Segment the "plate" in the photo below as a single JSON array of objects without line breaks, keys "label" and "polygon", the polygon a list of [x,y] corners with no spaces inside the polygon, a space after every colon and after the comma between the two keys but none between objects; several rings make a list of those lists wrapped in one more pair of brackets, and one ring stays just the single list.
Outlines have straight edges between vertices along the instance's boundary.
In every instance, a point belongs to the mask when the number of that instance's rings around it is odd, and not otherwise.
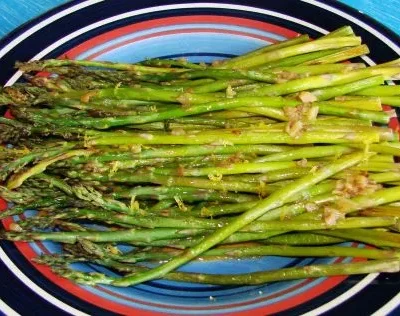
[{"label": "plate", "polygon": [[[15,61],[59,57],[134,62],[153,57],[172,58],[186,57],[195,62],[215,60],[235,56],[258,47],[296,36],[300,33],[308,33],[314,38],[344,25],[350,25],[369,47],[372,54],[363,58],[366,63],[372,64],[395,59],[400,53],[400,41],[394,33],[367,17],[335,1],[294,0],[261,2],[256,0],[238,1],[210,1],[206,2],[188,1],[112,1],[91,0],[69,3],[51,11],[18,29],[0,42],[0,84],[12,84],[22,75],[14,69]],[[179,314],[184,315],[266,315],[333,314],[348,313],[355,310],[361,315],[400,313],[399,303],[400,275],[373,274],[357,277],[335,277],[270,283],[262,286],[228,287],[190,284],[162,281],[154,281],[131,288],[117,288],[109,286],[79,286],[54,275],[48,268],[33,264],[30,259],[42,253],[51,253],[60,251],[58,245],[50,242],[20,243],[0,242],[0,271],[3,281],[0,285],[0,296],[12,309],[21,314],[61,315],[65,313],[77,315],[93,314],[98,315],[126,314],[139,315]],[[349,262],[350,258],[309,258],[305,259],[266,257],[258,260],[251,259],[232,262],[196,263],[185,266],[185,270],[192,271],[236,273],[315,263]],[[92,265],[82,265],[77,267],[86,271],[102,271],[100,267]],[[11,220],[5,220],[2,225],[8,226]],[[359,247],[364,246],[353,243],[348,246]],[[7,207],[3,201],[2,208]]]}]

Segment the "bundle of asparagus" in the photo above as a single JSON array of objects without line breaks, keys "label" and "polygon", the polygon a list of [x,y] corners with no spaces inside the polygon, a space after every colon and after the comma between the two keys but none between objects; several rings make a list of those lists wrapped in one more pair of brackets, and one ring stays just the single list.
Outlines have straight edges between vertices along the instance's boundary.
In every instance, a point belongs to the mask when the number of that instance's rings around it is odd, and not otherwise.
[{"label": "bundle of asparagus", "polygon": [[[38,209],[36,216],[20,219],[1,232],[1,239],[13,241],[48,240],[63,243],[63,254],[38,256],[34,261],[51,266],[57,274],[84,284],[111,284],[117,286],[128,286],[159,278],[189,282],[220,284],[254,284],[298,278],[399,271],[400,165],[394,161],[400,154],[400,144],[396,133],[386,127],[395,112],[382,110],[381,102],[398,106],[400,91],[397,86],[384,86],[385,80],[395,80],[400,74],[399,60],[368,68],[363,62],[341,62],[368,53],[368,49],[348,26],[311,41],[306,34],[233,58],[208,64],[196,64],[183,60],[148,60],[134,64],[78,60],[45,60],[17,64],[26,81],[1,89],[0,103],[8,106],[12,118],[0,118],[1,142],[8,145],[1,148],[0,196],[12,204],[0,214],[1,219],[21,214],[28,209]],[[197,259],[220,260],[267,255],[308,257],[347,256],[369,259],[360,262],[300,267],[238,275],[211,275],[176,272],[180,266]],[[72,270],[68,265],[74,262],[90,262],[103,265],[120,273],[118,277]],[[367,248],[345,247],[344,241],[354,241],[374,246]],[[121,244],[133,245],[133,250],[122,252]],[[144,263],[166,261],[151,269]]]}]

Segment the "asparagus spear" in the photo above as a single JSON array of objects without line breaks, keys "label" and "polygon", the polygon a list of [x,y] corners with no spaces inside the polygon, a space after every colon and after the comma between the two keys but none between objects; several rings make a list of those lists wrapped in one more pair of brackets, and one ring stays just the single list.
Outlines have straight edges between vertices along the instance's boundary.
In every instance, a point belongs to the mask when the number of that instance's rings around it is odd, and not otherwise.
[{"label": "asparagus spear", "polygon": [[268,51],[258,55],[252,56],[246,60],[241,60],[239,65],[234,65],[242,68],[248,68],[257,66],[273,61],[288,57],[302,54],[312,52],[329,49],[347,47],[355,46],[361,44],[361,39],[357,37],[347,36],[345,37],[340,37],[320,39],[315,41],[308,42],[281,48],[276,50]]},{"label": "asparagus spear", "polygon": [[[149,228],[157,227],[176,228],[215,229],[225,226],[231,221],[221,220],[214,220],[185,217],[177,218],[170,218],[149,216],[136,217],[125,215],[115,215],[104,212],[99,212],[91,210],[81,209],[70,213],[63,213],[56,215],[61,218],[68,217],[87,218],[117,224],[126,224]],[[286,230],[290,231],[294,230],[301,231],[307,231],[328,228],[344,229],[376,227],[388,227],[396,225],[398,219],[391,217],[353,217],[337,221],[334,225],[318,220],[301,220],[293,219],[285,221],[256,221],[243,228],[242,231],[256,232]]]},{"label": "asparagus spear", "polygon": [[[312,42],[305,36],[267,47],[237,58],[208,66],[175,60],[156,60],[135,64],[110,63],[87,61],[41,61],[22,65],[23,69],[30,72],[45,70],[55,74],[48,78],[26,74],[27,83],[19,83],[0,92],[0,102],[9,105],[16,120],[0,119],[2,141],[13,141],[17,148],[0,150],[0,158],[5,167],[0,172],[3,181],[8,180],[9,189],[0,186],[0,195],[18,204],[3,213],[1,217],[22,213],[26,208],[39,207],[39,214],[9,227],[16,231],[2,232],[1,238],[13,240],[54,240],[72,244],[64,248],[73,256],[47,259],[49,264],[63,264],[77,260],[92,262],[133,274],[111,282],[124,286],[160,277],[169,277],[173,269],[199,256],[223,259],[231,257],[267,254],[308,255],[362,255],[372,258],[397,257],[398,237],[397,208],[385,204],[398,201],[399,168],[394,161],[400,154],[396,134],[388,128],[375,126],[371,123],[387,123],[394,113],[381,113],[381,101],[397,102],[396,89],[382,86],[383,80],[396,79],[399,72],[398,61],[367,68],[362,64],[330,64],[369,51],[348,27],[344,27]],[[154,254],[160,248],[142,249],[130,255],[130,260],[174,259],[150,271],[125,263],[114,243],[126,243],[139,247],[175,247],[174,251]],[[391,248],[390,252],[373,249],[352,250],[339,248],[297,248],[260,246],[260,243],[310,245],[339,243],[346,240],[353,240]],[[348,172],[356,173],[355,180],[366,179],[369,190],[343,192],[339,189],[347,184]],[[323,219],[329,208],[338,210],[348,217],[329,223]],[[80,224],[82,220],[105,224],[104,231]],[[366,162],[358,150],[380,153]],[[56,226],[58,232],[41,232],[36,229]],[[374,94],[374,98],[352,95],[358,92]],[[98,282],[89,276],[79,275],[88,282]],[[230,244],[229,249],[225,246],[209,249],[219,244]],[[239,246],[237,242],[259,241]],[[60,145],[60,139],[74,139]],[[185,280],[194,276],[180,275]],[[300,126],[297,134],[291,129]]]},{"label": "asparagus spear", "polygon": [[236,66],[240,66],[242,62],[264,53],[268,52],[282,48],[287,47],[306,42],[310,39],[308,35],[301,35],[301,36],[274,44],[263,47],[247,53],[243,55],[225,60],[221,62],[219,66],[222,66],[226,68],[235,68]]},{"label": "asparagus spear", "polygon": [[185,145],[202,144],[219,145],[262,144],[301,144],[324,143],[337,144],[358,143],[378,143],[380,139],[379,134],[375,131],[349,132],[341,132],[307,131],[301,134],[299,137],[295,138],[283,131],[270,131],[244,130],[239,133],[222,131],[213,131],[209,135],[204,132],[190,137],[187,135],[162,135],[149,133],[141,134],[132,134],[128,136],[112,134],[109,136],[105,133],[101,135],[93,137],[87,137],[86,142],[86,146],[114,145],[131,145],[142,144],[146,145],[167,144]]},{"label": "asparagus spear", "polygon": [[140,241],[148,243],[157,240],[162,240],[174,238],[193,236],[207,232],[203,229],[198,230],[188,229],[179,229],[161,228],[156,230],[150,229],[133,229],[113,231],[94,231],[52,232],[28,232],[24,233],[8,232],[2,232],[2,238],[9,240],[17,241],[48,240],[66,243],[76,243],[78,239],[83,239],[95,242],[125,242]]},{"label": "asparagus spear", "polygon": [[55,162],[71,157],[83,155],[89,155],[94,152],[90,150],[82,150],[78,149],[76,150],[71,150],[54,157],[42,160],[42,161],[31,168],[18,174],[14,174],[7,183],[7,187],[10,189],[14,189],[19,187],[24,181],[30,177],[40,173],[44,171],[48,166]]},{"label": "asparagus spear", "polygon": [[33,61],[28,63],[22,64],[17,64],[17,67],[22,71],[28,72],[35,71],[41,71],[47,68],[52,67],[73,66],[96,67],[106,68],[120,70],[126,70],[139,72],[154,73],[172,72],[187,71],[184,69],[163,68],[157,67],[151,67],[138,65],[119,63],[103,62],[99,61],[83,60],[57,59],[48,59],[41,61]]},{"label": "asparagus spear", "polygon": [[173,259],[167,263],[148,272],[129,276],[113,282],[113,284],[121,286],[127,286],[143,282],[160,277],[180,266],[199,255],[203,252],[225,239],[235,232],[264,214],[270,210],[279,207],[288,199],[294,195],[328,177],[333,174],[351,166],[359,162],[364,158],[363,154],[356,153],[345,159],[340,159],[336,162],[326,167],[322,168],[314,174],[302,178],[294,182],[287,187],[276,191],[267,198],[258,204],[251,210],[243,214],[226,226],[218,230],[196,246],[190,249],[190,251],[180,256]]},{"label": "asparagus spear", "polygon": [[[193,282],[210,284],[229,285],[254,285],[277,281],[298,279],[310,277],[322,277],[338,275],[343,275],[362,274],[378,272],[389,272],[394,273],[400,271],[398,259],[386,259],[382,260],[375,260],[363,262],[334,264],[335,265],[312,265],[303,267],[287,268],[262,272],[257,272],[239,275],[221,275],[193,274],[178,272],[172,272],[164,276],[166,279],[184,282]],[[127,286],[120,281],[125,278],[111,277],[97,272],[91,273],[86,273],[57,267],[52,269],[58,274],[79,283],[91,285],[102,284],[109,284],[117,286]],[[145,270],[134,269],[134,273],[138,274],[140,273],[144,274]]]}]

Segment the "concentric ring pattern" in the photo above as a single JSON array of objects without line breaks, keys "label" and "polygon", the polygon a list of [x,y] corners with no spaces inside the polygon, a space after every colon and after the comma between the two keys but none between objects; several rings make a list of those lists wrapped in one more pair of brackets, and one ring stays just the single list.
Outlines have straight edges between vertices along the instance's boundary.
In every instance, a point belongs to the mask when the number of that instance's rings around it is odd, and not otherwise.
[{"label": "concentric ring pattern", "polygon": [[[217,59],[230,57],[307,31],[314,35],[327,30],[294,15],[256,8],[222,4],[183,4],[134,10],[108,16],[69,33],[28,57],[35,58],[54,57],[132,62],[154,57],[185,58],[195,62],[209,62]],[[343,302],[359,291],[351,290],[360,278],[337,277],[271,283],[266,285],[246,287],[227,287],[181,283],[166,281],[156,281],[130,288],[117,288],[109,286],[79,286],[56,276],[47,268],[30,263],[26,260],[41,254],[59,252],[60,246],[46,241],[27,244],[19,243],[13,245],[6,243],[2,245],[4,250],[0,255],[5,263],[5,257],[12,259],[22,274],[27,276],[45,292],[62,302],[58,307],[71,312],[78,310],[98,314],[110,312],[125,314],[156,315],[161,313],[190,315],[225,314],[246,314],[257,315],[276,314],[280,312],[295,313],[320,308],[330,309],[328,302],[335,297],[342,297]],[[303,260],[291,258],[266,257],[259,259],[250,259],[225,262],[195,262],[183,267],[183,271],[214,273],[241,273],[316,263],[348,262],[350,259],[323,259],[307,258]],[[75,266],[79,270],[113,273],[97,266],[80,264]],[[2,79],[11,83],[18,78],[17,74]],[[370,276],[361,283],[366,286],[377,276]],[[86,9],[96,5],[101,1],[88,1]],[[10,220],[2,222],[6,227],[10,224]],[[4,55],[7,62],[9,55],[11,51]],[[363,247],[356,244],[348,244],[354,247]],[[307,4],[311,9],[313,4]],[[68,310],[69,304],[73,310]]]}]

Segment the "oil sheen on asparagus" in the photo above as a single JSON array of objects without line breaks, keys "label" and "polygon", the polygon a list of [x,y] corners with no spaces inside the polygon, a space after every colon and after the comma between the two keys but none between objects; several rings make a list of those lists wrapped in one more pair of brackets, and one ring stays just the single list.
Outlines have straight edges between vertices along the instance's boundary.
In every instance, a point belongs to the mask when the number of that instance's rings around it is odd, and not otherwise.
[{"label": "oil sheen on asparagus", "polygon": [[[0,239],[12,241],[53,241],[63,244],[63,253],[33,258],[36,262],[50,266],[56,274],[83,284],[110,284],[116,286],[129,286],[156,279],[226,285],[251,285],[290,279],[400,271],[400,163],[400,145],[397,131],[388,127],[396,112],[381,105],[400,106],[400,88],[386,82],[400,78],[400,59],[373,66],[364,63],[360,56],[368,54],[368,47],[346,26],[313,40],[304,34],[236,57],[207,64],[182,60],[150,59],[131,64],[84,60],[55,59],[17,63],[24,80],[0,90],[0,103],[9,109],[0,120],[0,139],[3,145],[0,150],[0,195],[10,206],[0,213],[4,225]],[[193,260],[228,260],[269,255],[295,257],[352,257],[365,259],[347,263],[307,266],[231,275],[180,272],[179,267]],[[86,273],[72,269],[70,263],[85,262],[103,265],[118,274]],[[348,247],[347,240],[373,247]],[[19,216],[32,209],[38,211],[32,216]]]}]

